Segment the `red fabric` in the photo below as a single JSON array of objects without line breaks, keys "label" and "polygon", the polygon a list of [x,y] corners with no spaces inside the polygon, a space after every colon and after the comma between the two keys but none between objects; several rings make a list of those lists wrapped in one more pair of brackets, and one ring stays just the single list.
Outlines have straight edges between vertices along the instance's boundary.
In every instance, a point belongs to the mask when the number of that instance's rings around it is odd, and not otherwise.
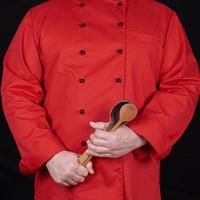
[{"label": "red fabric", "polygon": [[[5,55],[1,91],[4,113],[21,154],[20,169],[23,174],[35,173],[35,200],[42,200],[78,200],[112,200],[160,200],[160,189],[159,174],[160,160],[169,154],[173,145],[181,136],[192,118],[200,92],[200,75],[197,64],[181,24],[175,12],[160,3],[149,0],[122,0],[122,6],[118,6],[118,0],[85,0],[85,6],[81,7],[79,0],[51,0],[34,7],[27,12],[20,25]],[[147,144],[120,158],[111,159],[103,158],[94,158],[95,174],[88,177],[85,182],[73,187],[63,187],[55,183],[50,177],[44,164],[49,159],[57,153],[65,149],[79,153],[83,153],[86,147],[81,145],[81,141],[88,139],[93,130],[89,125],[89,121],[109,121],[109,114],[111,107],[123,98],[135,103],[140,113],[135,120],[128,123],[129,127],[147,140]],[[86,27],[79,26],[82,22],[86,23]],[[80,50],[86,50],[85,54],[80,54]],[[85,113],[81,114],[79,109],[84,109]],[[85,78],[85,82],[79,82],[81,78]],[[117,25],[120,21],[124,22],[121,26]],[[117,52],[120,47],[124,52]],[[115,80],[121,77],[121,82]]]}]

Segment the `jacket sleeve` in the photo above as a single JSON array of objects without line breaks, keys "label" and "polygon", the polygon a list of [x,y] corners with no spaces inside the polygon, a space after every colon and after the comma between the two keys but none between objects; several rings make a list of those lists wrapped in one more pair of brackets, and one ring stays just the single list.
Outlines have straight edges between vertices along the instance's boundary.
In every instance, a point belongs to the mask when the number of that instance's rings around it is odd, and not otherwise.
[{"label": "jacket sleeve", "polygon": [[169,154],[172,148],[172,146],[181,136],[191,120],[195,110],[198,101],[200,90],[200,75],[197,63],[181,23],[176,13],[173,11],[163,48],[163,56],[159,79],[159,86],[150,101],[146,105],[136,119],[129,123],[129,127],[135,132],[146,139],[147,145],[141,147],[132,151],[137,159],[143,159],[151,154],[156,159],[161,160]]},{"label": "jacket sleeve", "polygon": [[21,157],[19,168],[23,174],[29,174],[33,173],[44,164],[47,160],[60,151],[65,150],[65,146],[52,130],[48,121],[48,117],[44,107],[42,105],[45,99],[45,94],[42,85],[43,74],[42,67],[37,40],[33,32],[30,11],[28,11],[22,20],[9,46],[5,55],[1,88],[2,104],[3,110],[10,129],[13,135],[19,150]]}]

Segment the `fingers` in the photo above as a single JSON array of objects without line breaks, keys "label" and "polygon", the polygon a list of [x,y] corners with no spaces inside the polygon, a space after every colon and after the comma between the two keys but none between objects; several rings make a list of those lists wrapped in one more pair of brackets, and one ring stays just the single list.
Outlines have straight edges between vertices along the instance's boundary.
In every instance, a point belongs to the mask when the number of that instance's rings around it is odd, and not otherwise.
[{"label": "fingers", "polygon": [[94,174],[93,166],[91,160],[86,166],[86,167],[88,170],[90,174]]},{"label": "fingers", "polygon": [[96,129],[94,133],[94,137],[99,138],[97,139],[108,140],[110,136],[110,134],[107,134],[109,133],[105,131],[100,129]]},{"label": "fingers", "polygon": [[88,176],[88,172],[87,168],[81,165],[79,165],[76,171],[76,172],[79,176],[83,176],[84,177]]},{"label": "fingers", "polygon": [[[90,140],[87,141],[88,149],[90,151],[92,151],[96,153],[108,153],[110,151],[108,147],[98,146],[97,146],[93,144],[92,144]],[[87,154],[87,149],[86,152]]]},{"label": "fingers", "polygon": [[68,178],[69,179],[67,179],[64,181],[58,184],[65,186],[69,186],[67,187],[72,186],[79,184],[77,182],[73,180]]},{"label": "fingers", "polygon": [[67,184],[72,185],[77,185],[77,182],[71,179],[68,179],[67,182]]},{"label": "fingers", "polygon": [[118,157],[112,153],[97,153],[93,151],[89,150],[86,150],[86,154],[87,153],[90,155],[97,157],[104,157],[113,158]]},{"label": "fingers", "polygon": [[71,174],[71,177],[66,179],[64,183],[62,183],[63,185],[68,186],[77,185],[79,181],[80,182],[84,182],[85,181],[85,177],[78,174],[74,172],[72,176]]},{"label": "fingers", "polygon": [[85,177],[81,176],[77,174],[76,173],[73,177],[73,181],[78,182],[84,182],[85,181]]},{"label": "fingers", "polygon": [[93,145],[100,146],[108,147],[108,140],[101,139],[97,137],[96,136],[95,134],[91,134],[90,136],[90,140]]},{"label": "fingers", "polygon": [[105,129],[108,125],[110,123],[106,122],[96,122],[90,121],[90,126],[95,129],[98,129],[96,128],[101,129]]},{"label": "fingers", "polygon": [[65,180],[66,181],[62,183],[62,185],[67,186],[73,186],[78,184],[78,182],[84,182],[85,180],[85,178],[90,172],[91,174],[95,172],[93,171],[91,161],[90,163],[87,167],[87,168],[80,165],[77,169],[76,172],[74,172],[72,176],[70,177],[72,178],[68,178]]}]

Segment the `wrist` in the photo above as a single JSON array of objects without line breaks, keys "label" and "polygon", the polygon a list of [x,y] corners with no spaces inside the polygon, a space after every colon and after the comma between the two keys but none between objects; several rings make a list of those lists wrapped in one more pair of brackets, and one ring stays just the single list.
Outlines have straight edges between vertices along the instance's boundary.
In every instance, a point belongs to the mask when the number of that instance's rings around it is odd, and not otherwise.
[{"label": "wrist", "polygon": [[138,148],[146,144],[147,142],[145,138],[135,133],[131,128],[127,126],[129,131],[131,132],[132,138],[130,141],[132,141],[133,138],[133,144],[134,148]]},{"label": "wrist", "polygon": [[147,142],[145,138],[141,136],[137,136],[139,137],[138,142],[138,148],[145,145],[146,143],[147,145]]}]

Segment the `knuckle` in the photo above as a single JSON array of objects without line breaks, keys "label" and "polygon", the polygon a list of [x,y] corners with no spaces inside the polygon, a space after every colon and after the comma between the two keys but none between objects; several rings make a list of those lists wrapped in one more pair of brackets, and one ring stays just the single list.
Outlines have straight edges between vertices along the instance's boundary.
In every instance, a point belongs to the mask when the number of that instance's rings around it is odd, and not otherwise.
[{"label": "knuckle", "polygon": [[78,167],[75,165],[73,166],[66,172],[68,175],[68,176],[72,176],[74,173],[75,172],[78,170]]},{"label": "knuckle", "polygon": [[93,141],[95,137],[94,135],[90,135],[90,141]]},{"label": "knuckle", "polygon": [[98,143],[96,138],[93,138],[92,143],[96,145]]},{"label": "knuckle", "polygon": [[75,174],[72,178],[74,181],[79,182],[80,182],[80,177],[76,175]]},{"label": "knuckle", "polygon": [[92,141],[94,137],[92,133],[90,136],[90,140]]},{"label": "knuckle", "polygon": [[89,144],[88,147],[89,150],[93,150],[94,149],[92,144]]},{"label": "knuckle", "polygon": [[95,149],[95,148],[94,144],[92,144],[91,143],[90,148],[93,152]]},{"label": "knuckle", "polygon": [[65,173],[65,177],[70,178],[74,175],[73,174],[71,170],[70,171],[66,171]]},{"label": "knuckle", "polygon": [[95,151],[97,153],[101,153],[103,151],[97,147],[94,147],[93,151]]},{"label": "knuckle", "polygon": [[98,150],[98,148],[94,146],[92,146],[92,151],[93,151],[97,152]]}]

